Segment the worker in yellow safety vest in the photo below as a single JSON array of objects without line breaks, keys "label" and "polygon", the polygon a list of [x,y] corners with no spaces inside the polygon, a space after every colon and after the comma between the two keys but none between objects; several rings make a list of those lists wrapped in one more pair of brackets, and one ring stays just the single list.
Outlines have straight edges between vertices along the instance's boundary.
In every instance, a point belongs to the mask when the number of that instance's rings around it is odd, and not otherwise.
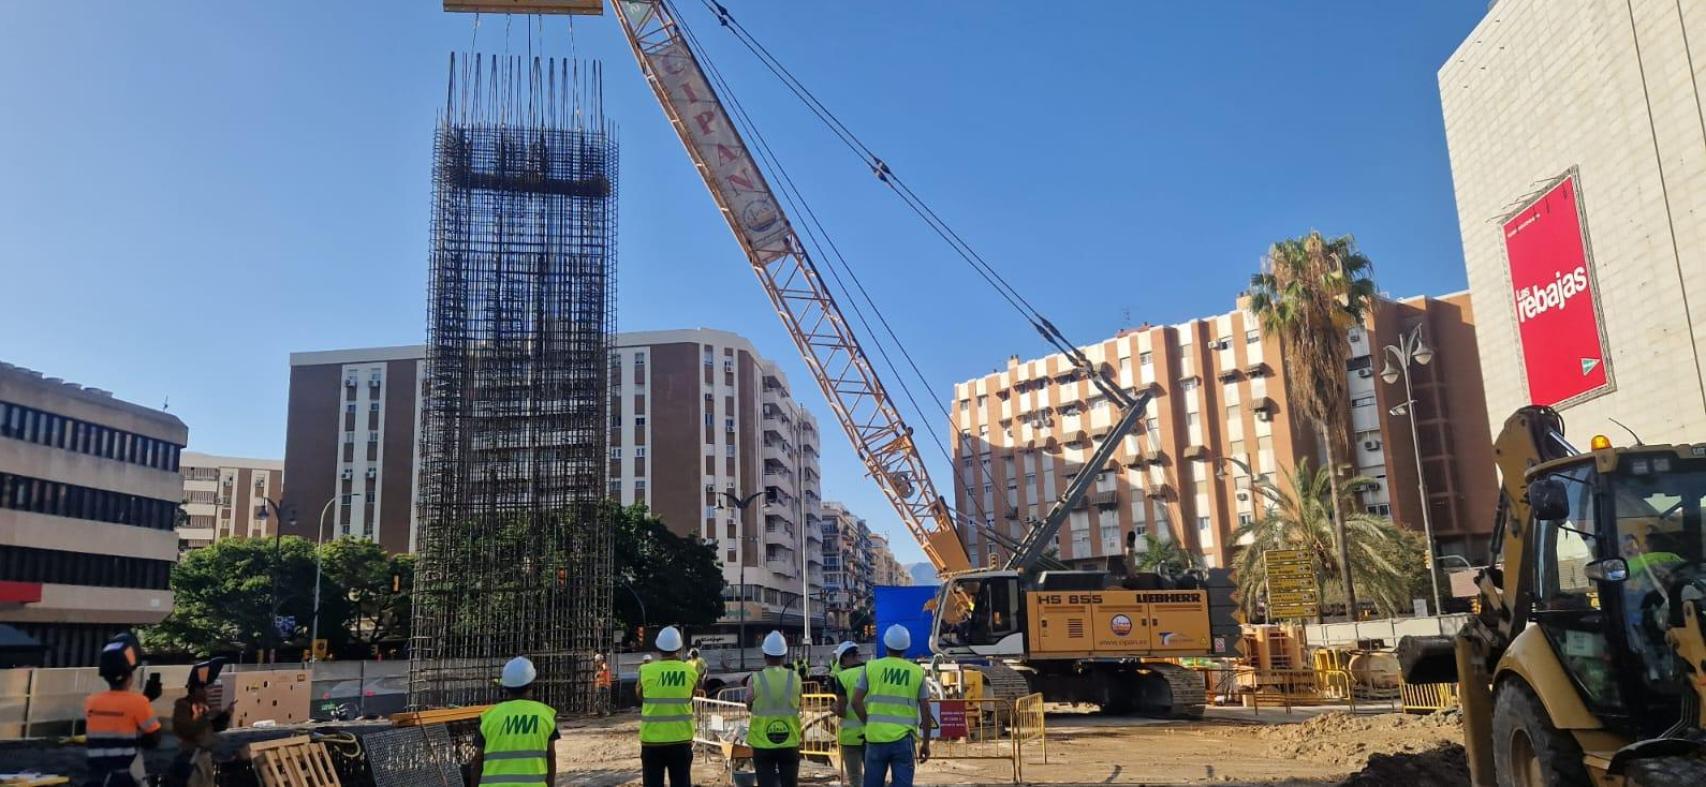
[{"label": "worker in yellow safety vest", "polygon": [[797,787],[800,761],[801,730],[800,715],[802,684],[797,672],[784,665],[788,650],[784,636],[778,631],[771,631],[761,645],[767,666],[747,679],[749,720],[747,742],[752,751],[758,787]]},{"label": "worker in yellow safety vest", "polygon": [[556,769],[554,744],[560,738],[554,708],[532,699],[537,670],[528,658],[517,656],[504,665],[498,682],[508,696],[507,700],[492,706],[482,713],[476,739],[478,752],[473,760],[472,770],[479,775],[478,785],[536,785],[547,787],[555,783]]},{"label": "worker in yellow safety vest", "polygon": [[850,700],[859,680],[865,674],[857,644],[845,640],[837,646],[832,657],[831,687],[835,695],[834,711],[839,721],[838,739],[841,767],[841,782],[844,787],[861,787],[863,780],[863,762],[865,749],[864,724],[854,712]]},{"label": "worker in yellow safety vest", "polygon": [[670,787],[691,787],[692,744],[694,736],[693,693],[700,680],[693,667],[679,658],[684,644],[680,631],[675,626],[667,626],[658,632],[655,644],[660,659],[641,664],[635,692],[641,706],[640,730],[642,777],[644,787],[664,787],[666,775]]},{"label": "worker in yellow safety vest", "polygon": [[923,668],[902,657],[911,644],[910,631],[896,623],[884,632],[885,656],[867,663],[855,687],[852,702],[856,714],[864,724],[866,741],[864,787],[884,787],[885,781],[893,787],[912,787],[915,768],[914,740],[917,744],[916,763],[926,762],[930,754],[928,731],[931,726]]}]

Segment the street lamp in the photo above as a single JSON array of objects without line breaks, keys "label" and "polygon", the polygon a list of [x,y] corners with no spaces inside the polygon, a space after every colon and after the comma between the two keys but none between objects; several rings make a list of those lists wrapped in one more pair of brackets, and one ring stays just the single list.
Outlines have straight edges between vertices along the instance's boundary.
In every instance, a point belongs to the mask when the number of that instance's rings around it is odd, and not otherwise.
[{"label": "street lamp", "polygon": [[[334,502],[339,499],[339,495],[333,495],[323,506],[319,521],[319,527],[317,531],[315,558],[315,577],[310,644],[313,660],[318,661],[318,656],[313,650],[314,644],[318,642],[318,626],[321,606],[322,546],[327,516]],[[361,497],[361,493],[349,493],[350,499]]]},{"label": "street lamp", "polygon": [[746,670],[746,648],[745,641],[747,590],[744,556],[744,542],[750,537],[745,534],[744,514],[749,505],[755,501],[763,492],[755,492],[743,498],[737,496],[732,491],[724,490],[723,494],[741,515],[740,534],[737,538],[737,570],[739,574],[740,588],[739,631],[737,645],[740,652],[740,669]]},{"label": "street lamp", "polygon": [[[276,646],[282,638],[282,632],[278,632],[278,617],[280,608],[279,583],[279,570],[282,562],[281,549],[281,534],[287,518],[279,502],[267,497],[262,497],[264,504],[256,516],[264,523],[268,520],[268,508],[277,516],[279,522],[274,528],[273,544],[274,550],[274,561],[271,572],[271,613],[267,623],[269,635],[267,639],[275,641],[272,657],[276,662]],[[294,530],[296,520],[293,506],[288,517],[288,525]]]},{"label": "street lamp", "polygon": [[1407,414],[1410,422],[1425,539],[1427,543],[1428,565],[1435,615],[1440,613],[1440,591],[1435,563],[1436,548],[1431,525],[1430,506],[1423,469],[1414,397],[1411,380],[1411,364],[1426,366],[1433,358],[1433,351],[1421,338],[1422,325],[1418,325],[1411,333],[1400,336],[1399,344],[1384,346],[1386,361],[1381,377],[1388,385],[1403,379],[1406,402],[1391,409],[1394,415]]}]

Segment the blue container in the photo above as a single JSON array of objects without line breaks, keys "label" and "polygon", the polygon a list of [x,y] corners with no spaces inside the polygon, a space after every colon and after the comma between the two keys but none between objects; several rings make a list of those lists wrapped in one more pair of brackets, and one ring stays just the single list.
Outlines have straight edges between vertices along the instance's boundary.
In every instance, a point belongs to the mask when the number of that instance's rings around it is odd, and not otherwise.
[{"label": "blue container", "polygon": [[900,624],[911,632],[911,646],[904,655],[908,658],[924,658],[930,655],[929,642],[932,626],[932,614],[926,607],[933,602],[938,592],[939,585],[922,586],[878,586],[873,589],[876,630],[876,651],[880,656],[882,635],[892,624]]}]

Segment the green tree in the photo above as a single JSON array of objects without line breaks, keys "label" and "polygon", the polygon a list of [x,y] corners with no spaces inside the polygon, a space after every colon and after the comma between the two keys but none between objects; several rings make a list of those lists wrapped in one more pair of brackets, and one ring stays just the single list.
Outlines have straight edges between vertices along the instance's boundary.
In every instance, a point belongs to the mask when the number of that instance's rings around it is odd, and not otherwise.
[{"label": "green tree", "polygon": [[[1253,617],[1267,582],[1263,553],[1276,549],[1298,549],[1308,552],[1316,569],[1317,586],[1320,591],[1327,579],[1343,577],[1342,554],[1349,553],[1352,578],[1383,614],[1393,615],[1409,608],[1418,569],[1424,562],[1420,540],[1393,523],[1389,518],[1363,513],[1346,514],[1342,521],[1347,547],[1341,551],[1330,513],[1330,502],[1335,490],[1328,468],[1313,470],[1305,459],[1287,476],[1284,487],[1259,479],[1255,486],[1268,505],[1263,516],[1239,527],[1233,541],[1241,544],[1234,558],[1234,573],[1245,615]],[[1347,479],[1337,490],[1353,508],[1356,489],[1373,481],[1363,476]],[[1344,600],[1342,593],[1322,592],[1323,601]],[[1425,567],[1420,581],[1426,583]]]},{"label": "green tree", "polygon": [[[407,638],[409,631],[411,607],[410,602],[415,560],[413,555],[389,555],[374,541],[345,537],[326,543],[320,548],[323,565],[320,633],[335,648],[350,644],[362,645],[364,650],[381,642]],[[341,621],[344,625],[333,627],[334,621]]]},{"label": "green tree", "polygon": [[724,610],[722,595],[725,583],[716,550],[698,539],[676,535],[642,503],[622,508],[611,503],[608,515],[614,529],[616,590],[614,597],[615,617],[629,628],[644,624],[712,625],[717,622]]},{"label": "green tree", "polygon": [[1185,549],[1175,540],[1162,540],[1146,532],[1143,536],[1144,549],[1136,553],[1135,570],[1142,572],[1159,573],[1169,575],[1177,575],[1197,566],[1199,561],[1196,556]]},{"label": "green tree", "polygon": [[[1350,349],[1347,331],[1363,323],[1375,297],[1371,260],[1360,252],[1349,234],[1329,239],[1314,230],[1305,235],[1276,242],[1265,257],[1262,271],[1251,277],[1250,308],[1266,331],[1277,336],[1284,356],[1283,366],[1288,399],[1311,422],[1326,446],[1326,468],[1335,471],[1346,452],[1348,398],[1346,372]],[[1328,472],[1334,529],[1345,525],[1337,472]],[[1342,577],[1344,593],[1352,610],[1357,604],[1353,572]],[[1342,550],[1336,563],[1352,559]],[[1341,532],[1336,541],[1350,544]]]},{"label": "green tree", "polygon": [[[165,620],[143,632],[143,641],[150,650],[199,656],[216,653],[251,652],[270,647],[304,643],[312,611],[313,545],[301,538],[286,536],[275,542],[271,539],[229,539],[186,553],[171,571],[170,586],[174,594],[174,609]],[[280,637],[270,625],[275,609],[280,617],[294,618],[295,626]],[[343,626],[341,619],[330,623],[334,628]],[[322,616],[322,631],[329,623]]]}]

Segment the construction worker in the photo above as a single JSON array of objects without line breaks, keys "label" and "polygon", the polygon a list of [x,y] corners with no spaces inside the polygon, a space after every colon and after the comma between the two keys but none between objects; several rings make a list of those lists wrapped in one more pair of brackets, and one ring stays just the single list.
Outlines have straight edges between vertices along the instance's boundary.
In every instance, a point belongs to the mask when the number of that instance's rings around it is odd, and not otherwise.
[{"label": "construction worker", "polygon": [[174,759],[166,778],[166,787],[215,787],[216,773],[213,756],[217,733],[228,727],[232,713],[229,707],[219,711],[211,706],[208,687],[217,680],[225,662],[221,657],[193,665],[188,676],[185,695],[174,702],[172,730],[179,742],[179,753]]},{"label": "construction worker", "polygon": [[841,782],[844,787],[862,787],[865,746],[863,723],[853,711],[850,700],[858,682],[865,674],[857,644],[846,640],[837,646],[832,657],[831,689],[835,695],[834,712],[839,720],[838,740],[841,766]]},{"label": "construction worker", "polygon": [[478,752],[472,761],[471,770],[479,775],[478,786],[523,784],[547,787],[555,783],[556,765],[554,745],[560,737],[554,708],[532,699],[538,671],[529,659],[518,655],[505,664],[498,681],[508,698],[482,712],[476,738]]},{"label": "construction worker", "polygon": [[750,715],[747,742],[753,753],[753,760],[759,787],[797,787],[800,758],[801,733],[800,714],[802,683],[798,675],[784,664],[789,648],[780,631],[772,631],[763,639],[762,648],[766,666],[747,680]]},{"label": "construction worker", "polygon": [[696,694],[703,695],[704,685],[708,675],[708,664],[701,656],[698,647],[693,647],[688,652],[688,662],[695,670],[697,677],[695,688]]},{"label": "construction worker", "polygon": [[855,713],[863,723],[866,741],[864,787],[884,787],[885,781],[893,787],[912,787],[915,769],[914,740],[917,744],[916,763],[928,761],[930,751],[929,730],[931,726],[923,668],[902,657],[911,644],[910,631],[896,623],[883,632],[884,657],[869,662],[856,683],[852,701]]},{"label": "construction worker", "polygon": [[692,743],[694,736],[692,697],[699,680],[693,666],[680,659],[683,643],[681,633],[675,626],[666,626],[657,634],[656,645],[660,659],[641,664],[635,694],[641,705],[640,735],[643,787],[664,787],[666,775],[669,787],[691,787]]},{"label": "construction worker", "polygon": [[135,673],[142,660],[141,647],[129,633],[117,636],[105,646],[99,656],[98,673],[108,684],[109,690],[91,695],[85,702],[86,737],[89,780],[90,787],[140,787],[148,783],[141,750],[158,747],[162,729],[150,702],[160,696],[159,683],[151,681],[146,693],[131,691]]},{"label": "construction worker", "polygon": [[598,692],[597,703],[597,709],[600,716],[609,716],[613,699],[612,693],[614,677],[611,666],[605,654],[601,652],[596,656],[597,666],[596,678]]}]

